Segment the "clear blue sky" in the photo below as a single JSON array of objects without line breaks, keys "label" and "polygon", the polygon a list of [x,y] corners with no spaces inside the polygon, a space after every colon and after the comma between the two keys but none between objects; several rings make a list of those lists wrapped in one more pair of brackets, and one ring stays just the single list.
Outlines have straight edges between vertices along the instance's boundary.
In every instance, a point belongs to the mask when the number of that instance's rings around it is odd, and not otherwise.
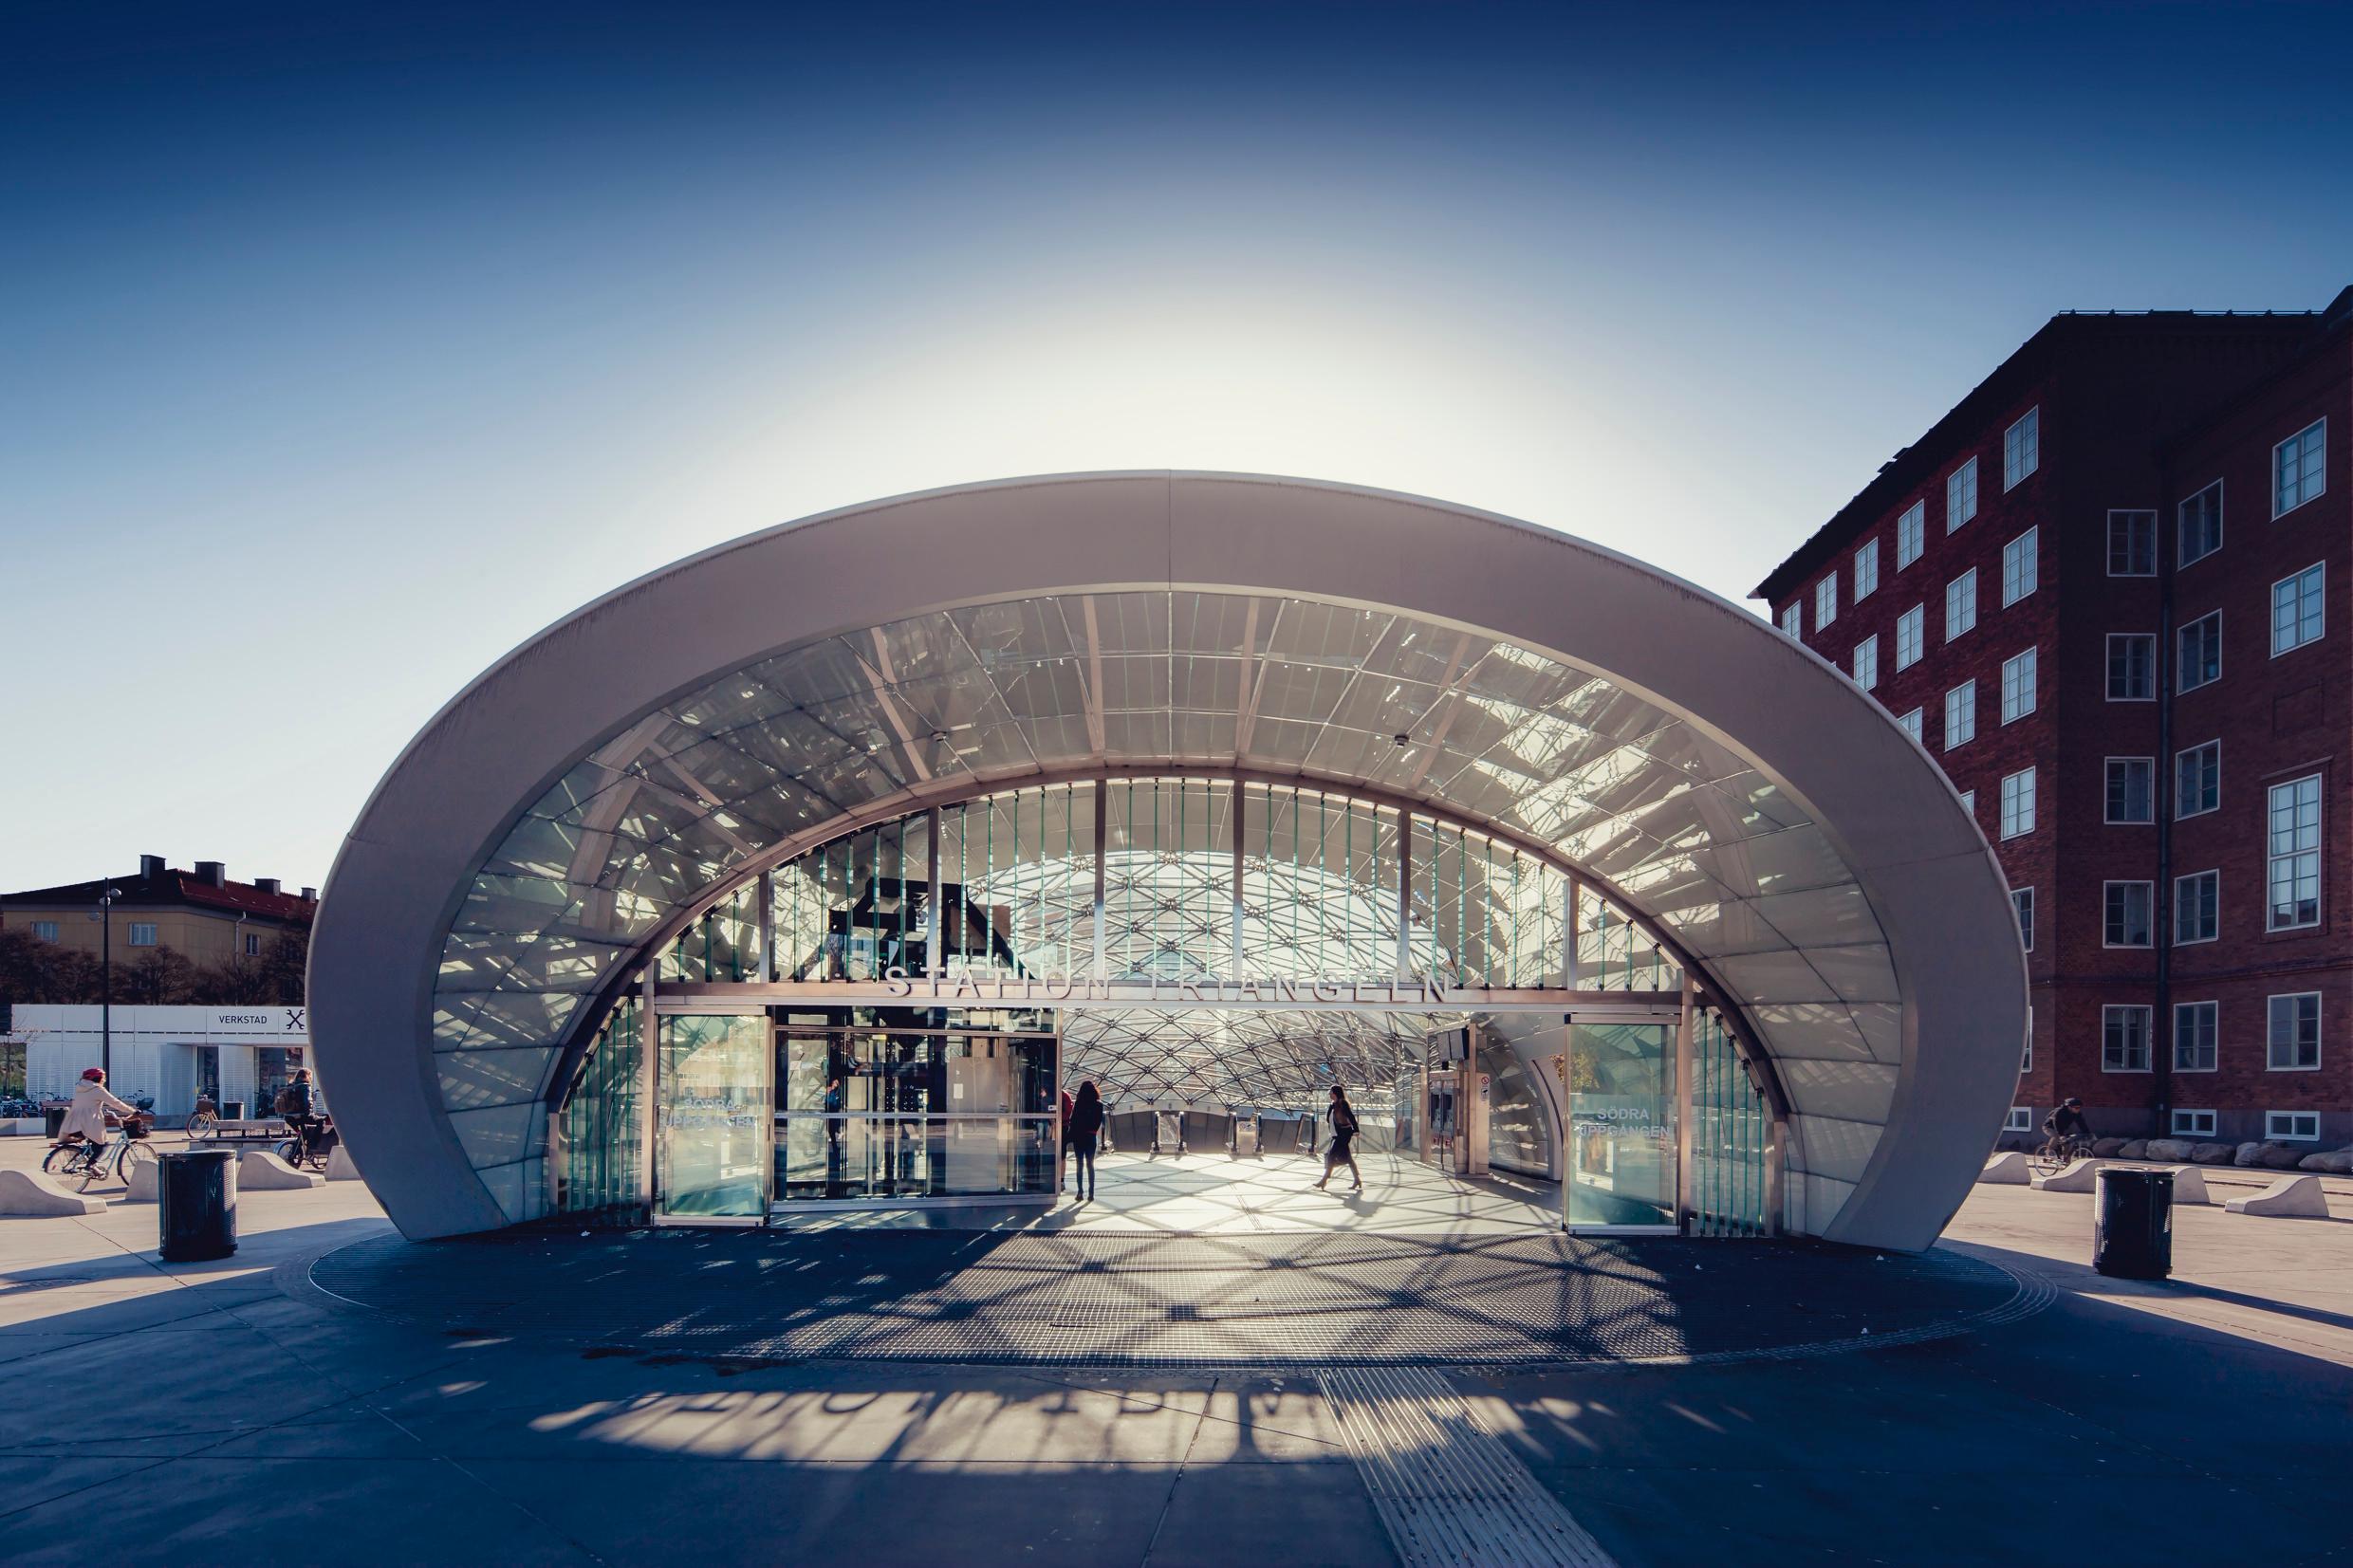
[{"label": "clear blue sky", "polygon": [[2049,315],[2066,307],[2316,308],[2353,277],[2353,11],[2328,7],[1638,9],[1416,7],[712,8],[584,5],[554,9],[377,6],[366,18],[308,10],[68,7],[0,20],[0,526],[8,629],[0,888],[120,871],[142,851],[315,884],[367,792],[408,737],[470,676],[579,602],[666,561],[766,525],[880,494],[1024,472],[1172,466],[1291,472],[1426,492],[1522,516],[1649,557],[1735,598]]}]

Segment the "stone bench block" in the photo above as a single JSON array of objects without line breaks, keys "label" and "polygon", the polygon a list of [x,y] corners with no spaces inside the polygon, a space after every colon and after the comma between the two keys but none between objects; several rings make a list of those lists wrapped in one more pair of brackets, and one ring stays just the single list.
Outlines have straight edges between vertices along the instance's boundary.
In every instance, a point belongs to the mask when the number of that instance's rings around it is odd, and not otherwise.
[{"label": "stone bench block", "polygon": [[2010,1185],[2027,1185],[2033,1177],[2026,1154],[2016,1152],[1998,1153],[1988,1161],[1976,1181],[1981,1184]]},{"label": "stone bench block", "polygon": [[359,1180],[362,1179],[344,1144],[339,1141],[330,1152],[325,1175],[326,1181]]},{"label": "stone bench block", "polygon": [[245,1151],[238,1163],[238,1186],[246,1190],[284,1190],[316,1188],[324,1185],[324,1178],[314,1172],[296,1170],[271,1152],[255,1149]]},{"label": "stone bench block", "polygon": [[2075,1159],[2061,1171],[2050,1175],[2031,1178],[2031,1187],[2037,1190],[2088,1193],[2094,1191],[2094,1180],[2100,1162],[2094,1159]]},{"label": "stone bench block", "polygon": [[2209,1205],[2213,1202],[2201,1169],[2192,1166],[2174,1169],[2173,1201],[2177,1206],[2188,1204]]},{"label": "stone bench block", "polygon": [[0,1169],[0,1215],[26,1217],[79,1216],[104,1212],[104,1201],[69,1190],[42,1171]]},{"label": "stone bench block", "polygon": [[2281,1177],[2260,1194],[2229,1200],[2225,1206],[2226,1211],[2266,1217],[2329,1217],[2325,1195],[2319,1178],[2309,1175]]},{"label": "stone bench block", "polygon": [[159,1169],[158,1162],[151,1158],[133,1161],[128,1170],[126,1196],[122,1201],[133,1202],[158,1202],[157,1187]]}]

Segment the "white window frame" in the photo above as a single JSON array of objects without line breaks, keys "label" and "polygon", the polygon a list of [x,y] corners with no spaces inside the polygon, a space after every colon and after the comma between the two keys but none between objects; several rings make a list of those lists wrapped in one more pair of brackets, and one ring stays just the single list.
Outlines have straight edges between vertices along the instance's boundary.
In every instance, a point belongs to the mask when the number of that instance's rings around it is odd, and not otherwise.
[{"label": "white window frame", "polygon": [[[1949,644],[1974,629],[1978,618],[1978,569],[1973,566],[1947,583],[1945,595],[1945,642]],[[1955,627],[1955,606],[1966,607],[1966,622]]]},{"label": "white window frame", "polygon": [[1917,707],[1897,718],[1898,724],[1918,743],[1924,745],[1924,710]]},{"label": "white window frame", "polygon": [[1976,732],[1976,697],[1974,678],[1948,690],[1943,697],[1943,749],[1948,752],[1973,740]]},{"label": "white window frame", "polygon": [[[2272,446],[2270,471],[2272,517],[2276,520],[2326,493],[2326,416],[2323,417]],[[2298,448],[2299,469],[2293,500],[2288,500],[2288,489],[2283,482],[2281,456],[2291,446]],[[2304,488],[2302,454],[2307,437],[2318,456],[2309,489]]]},{"label": "white window frame", "polygon": [[2022,951],[2032,952],[2034,944],[2035,904],[2035,888],[2030,886],[2011,890],[2010,896],[2013,908],[2013,916],[2022,943]]},{"label": "white window frame", "polygon": [[[2135,508],[2110,508],[2107,513],[2107,576],[2114,578],[2142,578],[2157,576],[2157,514],[2154,510]],[[2144,570],[2119,570],[2118,563],[2119,519],[2145,521],[2147,530],[2145,542],[2147,564]],[[2127,533],[2128,547],[2133,541]]]},{"label": "white window frame", "polygon": [[[2271,656],[2275,658],[2321,641],[2325,634],[2325,561],[2315,563],[2274,582],[2271,587]],[[2283,643],[2281,634],[2281,589],[2292,589],[2291,633],[2295,639]],[[2318,576],[2308,601],[2305,589],[2305,580]],[[2311,612],[2311,629],[2306,633],[2306,612],[2308,606]]]},{"label": "white window frame", "polygon": [[[2224,673],[2223,641],[2223,611],[2218,607],[2192,620],[2183,622],[2176,628],[2176,664],[2177,694],[2184,694],[2219,682]],[[2213,656],[2213,674],[2203,674],[2203,660],[2199,665],[2199,679],[2192,680],[2192,662],[2188,656],[2185,640],[2194,632],[2197,634],[2200,653],[2206,650],[2210,622]]]},{"label": "white window frame", "polygon": [[1864,543],[1855,550],[1853,557],[1853,601],[1858,604],[1876,591],[1879,585],[1879,542],[1875,537]]},{"label": "white window frame", "polygon": [[[2103,689],[2108,702],[2153,702],[2157,701],[2158,681],[2158,650],[2157,633],[2107,633],[2103,649]],[[2121,640],[2140,645],[2146,653],[2145,673],[2147,690],[2144,695],[2116,695],[2114,683],[2115,645]]]},{"label": "white window frame", "polygon": [[[2103,1031],[2102,1036],[2101,1067],[2104,1074],[2145,1074],[2153,1071],[2153,1008],[2147,1005],[2103,1005],[2102,1011]],[[2123,1055],[2124,1065],[2111,1065],[2108,1047],[2111,1020],[2120,1016],[2139,1014],[2142,1062],[2138,1066],[2129,1065],[2129,1052]]]},{"label": "white window frame", "polygon": [[2039,586],[2039,526],[2029,527],[2004,545],[2002,562],[2003,573],[2002,606],[2008,607],[2035,593]]},{"label": "white window frame", "polygon": [[1976,791],[1973,788],[1960,792],[1960,798],[1965,808],[1971,816],[1973,822],[1974,817]]},{"label": "white window frame", "polygon": [[1947,530],[1948,536],[1974,518],[1978,511],[1978,458],[1973,454],[1946,478]]},{"label": "white window frame", "polygon": [[[2266,1070],[2272,1072],[2318,1072],[2325,1057],[2325,1007],[2320,991],[2314,990],[2267,995],[2265,1017]],[[2284,1066],[2279,1063],[2279,1044],[2275,1026],[2278,1020],[2277,1003],[2288,1002],[2301,1004],[2307,999],[2311,1001],[2312,1044],[2313,1059],[2310,1062],[2291,1061]],[[2301,1005],[2296,1023],[2299,1038],[2289,1042],[2293,1053],[2301,1055]]]},{"label": "white window frame", "polygon": [[2029,410],[2004,431],[2004,488],[2005,493],[2039,470],[2039,405]]},{"label": "white window frame", "polygon": [[2030,1002],[2026,1010],[2026,1019],[2021,1055],[2020,1077],[2028,1076],[2033,1070],[2034,1051],[2034,1009]]},{"label": "white window frame", "polygon": [[1873,634],[1857,642],[1852,654],[1852,668],[1854,682],[1864,691],[1875,690],[1879,680],[1878,660],[1878,634]]},{"label": "white window frame", "polygon": [[[2319,1112],[2307,1110],[2287,1111],[2267,1111],[2265,1115],[2265,1141],[2303,1141],[2317,1142],[2320,1138]],[[2311,1129],[2308,1133],[2295,1131],[2298,1120],[2308,1119]]]},{"label": "white window frame", "polygon": [[[2177,505],[2177,569],[2185,568],[2219,552],[2225,541],[2224,480],[2218,478],[2181,501]],[[2210,493],[2214,498],[2211,518],[2213,528],[2211,544],[2195,555],[2189,553],[2186,527],[2193,507],[2199,507],[2200,520],[2205,521],[2206,513],[2200,505]]]},{"label": "white window frame", "polygon": [[1782,611],[1779,620],[1780,628],[1784,634],[1793,639],[1801,639],[1803,636],[1804,604],[1802,595],[1799,600],[1793,601]]},{"label": "white window frame", "polygon": [[139,948],[151,948],[158,945],[157,928],[155,922],[134,922],[129,925],[128,946]]},{"label": "white window frame", "polygon": [[[2177,821],[2212,813],[2219,809],[2221,791],[2222,752],[2221,741],[2217,738],[2177,750],[2175,756],[2175,777],[2171,784]],[[2210,750],[2214,753],[2214,796],[2213,803],[2200,805],[2192,811],[2183,809],[2186,798],[2182,786],[2182,764],[2185,759]]]},{"label": "white window frame", "polygon": [[[2155,780],[2155,758],[2147,756],[2111,756],[2103,759],[2103,825],[2153,825],[2157,819],[2158,798]],[[2139,764],[2146,769],[2145,800],[2149,815],[2138,819],[2115,817],[2112,812],[2115,781],[2121,765]]]},{"label": "white window frame", "polygon": [[2035,768],[2030,766],[2001,778],[2000,784],[1999,838],[2004,840],[2031,834],[2036,828]]},{"label": "white window frame", "polygon": [[[2316,772],[2272,783],[2267,787],[2264,823],[2265,871],[2265,915],[2267,932],[2315,930],[2322,924],[2325,889],[2325,799],[2324,775]],[[2308,920],[2279,921],[2276,891],[2282,862],[2300,862],[2308,857],[2312,860],[2313,916]],[[2296,835],[2295,847],[2284,852],[2279,849],[2277,819],[2281,791],[2293,791],[2307,784],[2312,786],[2314,819],[2309,846],[2303,842],[2301,822],[2291,829]],[[2289,808],[2301,816],[2302,802],[2291,798]],[[2301,865],[2289,874],[2302,882]]]},{"label": "white window frame", "polygon": [[1838,612],[1838,573],[1834,568],[1815,585],[1813,596],[1814,619],[1817,633],[1835,621]]},{"label": "white window frame", "polygon": [[1895,635],[1896,668],[1899,673],[1920,661],[1924,652],[1924,603],[1917,604],[1898,618]]},{"label": "white window frame", "polygon": [[2217,1112],[2213,1109],[2175,1108],[2171,1113],[2171,1136],[2177,1138],[2200,1138],[2211,1140],[2215,1136]]},{"label": "white window frame", "polygon": [[2032,1107],[2023,1106],[2013,1106],[2009,1109],[2002,1131],[2006,1134],[2029,1134],[2033,1132]]},{"label": "white window frame", "polygon": [[2037,647],[2030,647],[2004,661],[2001,672],[2000,699],[2002,724],[2007,725],[2035,712],[2038,705],[2039,655]]},{"label": "white window frame", "polygon": [[[2217,941],[2219,933],[2219,868],[2211,868],[2175,877],[2170,935],[2171,945],[2177,947],[2201,945]],[[2195,885],[2210,882],[2214,890],[2213,901],[2214,915],[2213,929],[2205,934],[2194,936],[2184,935],[2185,925],[2181,918],[2181,900],[2184,892]]]},{"label": "white window frame", "polygon": [[[2172,1057],[2172,1071],[2177,1074],[2212,1073],[2218,1071],[2219,1042],[2218,1001],[2208,999],[2174,1004],[2173,1033],[2168,1044]],[[2181,1027],[2185,1015],[2203,1016],[2208,1038],[2193,1043],[2193,1064],[2185,1065],[2181,1052]],[[2194,1064],[2201,1047],[2205,1060],[2203,1065]]]},{"label": "white window frame", "polygon": [[60,940],[59,922],[52,920],[35,920],[30,923],[32,936],[37,942],[55,943]]},{"label": "white window frame", "polygon": [[1924,551],[1924,500],[1915,502],[1901,513],[1897,521],[1897,568],[1899,572],[1920,559]]},{"label": "white window frame", "polygon": [[[2155,946],[2155,915],[2154,882],[2139,879],[2121,879],[2103,881],[2103,948],[2108,950],[2152,950]],[[2119,941],[2114,938],[2119,890],[2127,893],[2139,889],[2143,898],[2143,924],[2144,939],[2140,941]]]}]

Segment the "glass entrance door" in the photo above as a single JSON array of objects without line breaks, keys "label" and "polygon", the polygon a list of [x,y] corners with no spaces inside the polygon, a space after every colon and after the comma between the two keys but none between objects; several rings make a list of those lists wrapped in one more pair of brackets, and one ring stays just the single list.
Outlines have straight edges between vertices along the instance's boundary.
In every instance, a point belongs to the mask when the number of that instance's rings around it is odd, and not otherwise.
[{"label": "glass entrance door", "polygon": [[1566,1161],[1566,1221],[1572,1230],[1674,1230],[1677,1227],[1678,1161],[1675,1024],[1570,1024],[1567,1054],[1569,1125]]},{"label": "glass entrance door", "polygon": [[772,1130],[769,1028],[765,1013],[663,1016],[659,1021],[658,1099],[659,1131],[658,1216],[701,1222],[764,1222],[769,1207]]},{"label": "glass entrance door", "polygon": [[1055,1036],[1045,1034],[971,1030],[794,1025],[776,1031],[776,1194],[783,1201],[939,1199],[1052,1193],[1055,1184]]}]

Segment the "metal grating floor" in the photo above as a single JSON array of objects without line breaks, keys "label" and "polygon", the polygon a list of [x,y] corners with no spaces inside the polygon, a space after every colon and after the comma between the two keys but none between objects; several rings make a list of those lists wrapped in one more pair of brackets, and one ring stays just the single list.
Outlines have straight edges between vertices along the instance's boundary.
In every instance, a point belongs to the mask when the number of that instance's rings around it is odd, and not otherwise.
[{"label": "metal grating floor", "polygon": [[1604,1241],[1556,1234],[1430,1239],[1346,1234],[1176,1236],[905,1232],[780,1233],[666,1230],[587,1235],[540,1230],[423,1245],[387,1237],[351,1245],[314,1261],[307,1284],[343,1301],[446,1330],[546,1337],[604,1349],[740,1361],[844,1359],[1149,1365],[1362,1366],[1399,1363],[1601,1362],[1805,1354],[1835,1341],[1887,1342],[1955,1331],[2013,1303],[2019,1287],[2004,1271],[1946,1252],[1884,1255],[1808,1242]]}]

